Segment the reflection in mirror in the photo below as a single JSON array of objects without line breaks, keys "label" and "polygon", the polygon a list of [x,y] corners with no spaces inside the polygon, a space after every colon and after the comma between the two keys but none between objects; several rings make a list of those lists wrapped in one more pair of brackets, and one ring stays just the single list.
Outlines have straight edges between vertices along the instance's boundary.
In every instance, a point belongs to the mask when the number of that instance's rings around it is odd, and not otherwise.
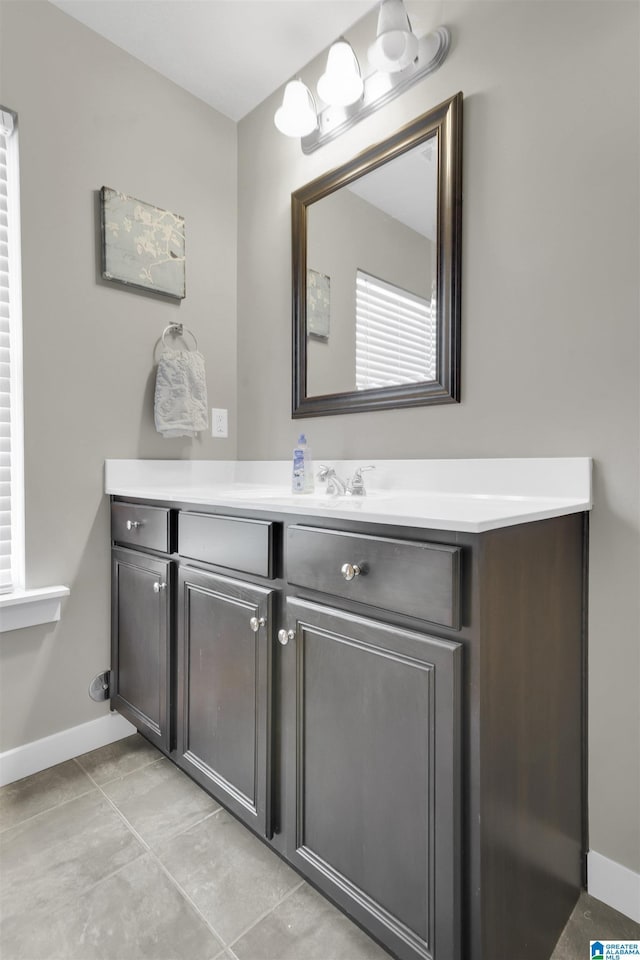
[{"label": "reflection in mirror", "polygon": [[460,94],[348,164],[297,191],[292,197],[294,269],[294,417],[458,400],[459,358],[460,133],[461,98]]},{"label": "reflection in mirror", "polygon": [[435,301],[437,174],[437,134],[425,143],[401,155],[307,208],[307,388],[310,395],[338,393],[435,379]]}]

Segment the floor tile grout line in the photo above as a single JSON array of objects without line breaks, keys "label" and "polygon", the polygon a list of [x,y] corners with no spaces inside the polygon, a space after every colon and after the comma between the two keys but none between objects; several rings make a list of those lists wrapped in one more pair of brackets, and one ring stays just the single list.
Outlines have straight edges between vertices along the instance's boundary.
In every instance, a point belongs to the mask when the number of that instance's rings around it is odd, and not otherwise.
[{"label": "floor tile grout line", "polygon": [[[173,839],[182,835],[197,826],[203,823],[207,820],[220,814],[224,807],[220,806],[206,814],[198,820],[194,821],[170,834],[163,838],[163,841]],[[211,796],[210,799],[217,803]]]},{"label": "floor tile grout line", "polygon": [[[141,836],[135,829],[113,800],[106,793],[100,784],[95,785],[137,840],[141,842],[163,872],[216,938],[220,940],[224,949],[230,948],[231,944],[237,942],[305,884],[304,878],[300,878],[298,882],[268,910],[265,911],[228,943],[214,926],[204,915],[198,906],[154,850]],[[217,808],[199,820],[190,824],[183,829],[169,835],[162,840],[167,841],[180,836],[209,819],[218,815],[225,809],[219,804]]]},{"label": "floor tile grout line", "polygon": [[[94,890],[106,881],[112,878],[132,864],[139,860],[150,851],[147,844],[136,833],[125,820],[125,827],[133,834],[135,839],[139,841],[143,847],[133,859],[116,868],[98,880],[85,886],[82,891],[82,896]],[[76,800],[89,795],[95,792],[102,794],[103,798],[109,801],[109,799],[91,777],[88,773],[87,775],[93,782],[95,788],[56,806],[50,808],[42,813],[50,812]],[[45,910],[44,917],[54,914],[59,915],[61,909],[78,897],[76,893],[66,901],[49,910]],[[42,814],[40,814],[21,822],[26,823]],[[114,811],[124,820],[115,807]]]},{"label": "floor tile grout line", "polygon": [[300,878],[299,882],[285,894],[269,909],[265,911],[253,922],[245,928],[225,946],[229,949],[233,949],[233,945],[238,943],[240,940],[263,920],[272,913],[304,885],[306,882],[304,878]]},{"label": "floor tile grout line", "polygon": [[[133,826],[111,798],[99,787],[98,788],[131,833],[145,848],[145,852],[149,855],[179,893],[222,946],[226,950],[226,942],[215,928],[207,919],[197,905],[181,886],[179,882],[167,868],[153,848],[147,843]],[[211,812],[197,823],[201,823],[217,814],[221,807]],[[163,838],[168,840],[180,835],[184,830]],[[191,824],[188,829],[197,824]]]},{"label": "floor tile grout line", "polygon": [[[25,824],[39,816],[57,809],[81,797],[85,796],[94,789],[101,789],[101,786],[109,784],[146,768],[165,758],[161,754],[159,757],[129,772],[122,777],[115,777],[111,780],[107,781],[103,784],[98,784],[89,771],[85,769],[81,763],[79,757],[74,757],[68,760],[28,775],[32,777],[68,762],[74,763],[83,775],[87,777],[92,785],[86,790],[51,805],[42,810],[37,813],[16,822],[6,827],[0,827],[0,835],[18,826]],[[12,785],[7,783],[0,791]]]},{"label": "floor tile grout line", "polygon": [[[116,781],[125,779],[129,776],[149,767],[157,763],[166,758],[161,753],[159,756],[140,766],[126,772],[126,773],[115,776],[111,779],[103,782],[102,786],[105,786]],[[88,770],[81,763],[81,756],[73,758],[73,760],[87,776],[91,776]]]},{"label": "floor tile grout line", "polygon": [[41,923],[51,916],[60,917],[60,914],[70,905],[78,900],[80,896],[84,896],[99,888],[102,884],[116,876],[128,867],[140,860],[146,855],[146,851],[142,850],[136,857],[112,871],[94,882],[86,885],[80,893],[76,892],[69,894],[68,898],[63,900],[52,907],[46,908],[38,918],[38,922]]},{"label": "floor tile grout line", "polygon": [[219,942],[225,950],[227,945],[226,941],[215,927],[206,917],[192,898],[184,889],[177,879],[154,851],[150,849],[150,853],[156,863],[175,888],[183,898],[191,907],[195,913]]},{"label": "floor tile grout line", "polygon": [[[247,933],[305,884],[304,878],[300,878],[299,882],[293,887],[268,910],[264,911],[257,919],[246,927],[228,943],[214,926],[204,915],[198,906],[154,850],[139,834],[110,797],[102,790],[101,786],[96,784],[97,787],[134,836],[143,844],[148,852],[175,887],[213,934],[222,944],[224,949],[237,942]],[[223,807],[219,804],[218,808],[196,822],[190,824],[182,830],[178,831],[167,836],[164,840],[175,839],[191,829],[216,816],[223,811]]]},{"label": "floor tile grout line", "polygon": [[34,814],[6,827],[0,828],[0,836],[11,830],[29,823],[37,818],[60,808],[74,801],[87,796],[96,789],[96,785],[92,782],[92,786],[80,793],[61,801]]},{"label": "floor tile grout line", "polygon": [[[151,852],[151,847],[136,830],[120,809],[115,801],[106,792],[103,788],[111,785],[118,780],[124,780],[128,774],[121,778],[106,782],[103,784],[98,784],[89,773],[85,773],[120,817],[127,827],[142,844]],[[219,804],[218,807],[205,815],[200,819],[189,824],[173,833],[168,834],[164,839],[168,840],[178,836],[195,826],[216,815],[223,809]],[[155,763],[168,758],[161,756]],[[145,769],[153,764],[149,764],[139,770]],[[213,798],[209,797],[214,803],[218,803]]]},{"label": "floor tile grout line", "polygon": [[[54,806],[20,823],[26,823],[40,815],[59,808],[75,800],[95,792],[101,795],[108,804],[127,830],[141,846],[139,853],[133,859],[112,871],[88,886],[82,891],[83,895],[93,891],[108,880],[112,878],[143,857],[148,856],[154,861],[182,897],[190,906],[218,942],[223,952],[226,948],[226,943],[219,933],[208,920],[164,864],[154,850],[134,827],[116,804],[88,772],[81,768],[92,784],[92,788],[86,792]],[[223,809],[219,806],[196,823],[201,823],[217,814]],[[45,917],[54,912],[59,913],[60,907],[56,906],[55,911],[45,911]],[[165,839],[172,839],[183,831],[170,835]],[[184,829],[189,829],[197,824],[193,823]],[[103,786],[107,786],[115,781],[110,781]]]}]

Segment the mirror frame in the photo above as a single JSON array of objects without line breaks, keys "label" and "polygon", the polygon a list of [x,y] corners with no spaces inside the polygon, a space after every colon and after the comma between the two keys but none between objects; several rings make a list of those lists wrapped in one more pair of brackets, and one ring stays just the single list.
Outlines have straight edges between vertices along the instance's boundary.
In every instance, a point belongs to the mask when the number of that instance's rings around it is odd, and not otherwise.
[{"label": "mirror frame", "polygon": [[[299,418],[412,406],[460,402],[460,326],[462,181],[462,93],[458,93],[397,131],[386,140],[367,149],[351,160],[293,192],[291,196],[292,242],[293,376],[292,418]],[[309,206],[423,142],[436,134],[438,139],[438,161],[436,267],[438,358],[436,380],[307,397],[307,212]]]}]

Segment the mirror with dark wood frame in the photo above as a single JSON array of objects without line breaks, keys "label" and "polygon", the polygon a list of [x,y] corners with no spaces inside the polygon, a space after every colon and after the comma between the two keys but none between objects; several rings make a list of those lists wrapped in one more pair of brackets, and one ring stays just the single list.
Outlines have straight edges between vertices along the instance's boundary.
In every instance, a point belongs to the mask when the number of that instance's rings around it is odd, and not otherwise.
[{"label": "mirror with dark wood frame", "polygon": [[293,341],[293,418],[299,418],[397,407],[458,402],[460,386],[460,303],[462,96],[461,92],[348,162],[292,193]]}]

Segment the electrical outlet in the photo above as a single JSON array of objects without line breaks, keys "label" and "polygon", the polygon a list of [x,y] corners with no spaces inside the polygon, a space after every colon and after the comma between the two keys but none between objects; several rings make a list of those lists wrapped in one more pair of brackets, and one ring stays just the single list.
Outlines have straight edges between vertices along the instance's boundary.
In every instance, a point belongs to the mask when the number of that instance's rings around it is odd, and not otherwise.
[{"label": "electrical outlet", "polygon": [[218,438],[224,438],[228,437],[228,413],[227,409],[220,409],[212,408],[211,412],[212,436]]}]

